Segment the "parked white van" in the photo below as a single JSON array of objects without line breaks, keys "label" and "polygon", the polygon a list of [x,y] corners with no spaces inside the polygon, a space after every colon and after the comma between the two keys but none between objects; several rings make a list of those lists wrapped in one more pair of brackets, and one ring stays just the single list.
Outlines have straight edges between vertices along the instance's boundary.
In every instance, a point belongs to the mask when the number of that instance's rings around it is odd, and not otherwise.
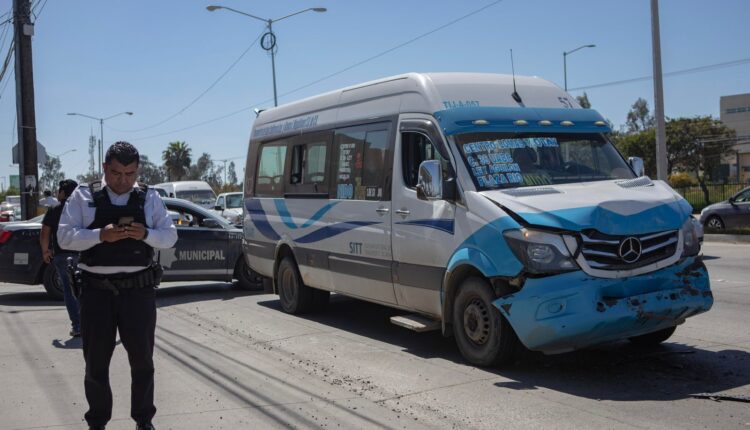
[{"label": "parked white van", "polygon": [[[247,159],[243,247],[253,270],[273,278],[284,312],[299,313],[321,307],[334,292],[402,309],[439,322],[445,335],[454,335],[460,351],[469,362],[483,366],[510,361],[519,342],[528,348],[551,355],[621,338],[643,343],[664,342],[686,318],[711,309],[713,300],[690,205],[665,183],[642,176],[640,159],[627,163],[608,139],[609,125],[596,111],[580,108],[576,101],[556,85],[538,78],[468,73],[409,73],[331,92],[261,112],[253,127]],[[397,318],[400,324],[424,329],[418,318]]]},{"label": "parked white van", "polygon": [[206,208],[213,208],[216,198],[216,194],[208,183],[204,181],[177,181],[157,184],[153,187],[158,190],[163,190],[167,197],[174,197],[190,201]]}]

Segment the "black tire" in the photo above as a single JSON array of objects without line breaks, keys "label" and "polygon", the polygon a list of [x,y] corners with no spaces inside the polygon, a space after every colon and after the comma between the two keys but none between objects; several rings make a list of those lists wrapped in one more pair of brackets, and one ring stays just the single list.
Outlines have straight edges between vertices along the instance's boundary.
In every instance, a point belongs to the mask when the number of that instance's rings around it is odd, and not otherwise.
[{"label": "black tire", "polygon": [[310,311],[313,307],[313,289],[304,285],[296,263],[292,257],[286,256],[280,263],[277,270],[276,281],[281,304],[284,312],[291,314],[300,314]]},{"label": "black tire", "polygon": [[491,304],[495,297],[491,286],[482,278],[472,277],[465,280],[460,286],[454,301],[452,312],[453,321],[452,326],[457,345],[464,358],[471,364],[481,366],[487,366],[507,364],[513,359],[519,343],[517,336],[510,325],[500,311]]},{"label": "black tire", "polygon": [[677,327],[673,326],[661,330],[643,335],[633,337],[629,338],[629,341],[636,345],[645,347],[650,346],[654,346],[659,344],[665,341],[673,335]]},{"label": "black tire", "polygon": [[47,293],[52,300],[64,300],[64,296],[63,287],[60,279],[55,268],[52,264],[48,264],[44,269],[43,276],[43,285]]},{"label": "black tire", "polygon": [[249,267],[243,254],[238,261],[235,267],[234,274],[234,278],[238,280],[235,285],[242,290],[249,290],[254,291],[263,290],[264,286],[263,277]]},{"label": "black tire", "polygon": [[716,215],[711,215],[707,220],[704,226],[704,227],[719,230],[725,229],[725,225],[723,221],[720,217]]}]

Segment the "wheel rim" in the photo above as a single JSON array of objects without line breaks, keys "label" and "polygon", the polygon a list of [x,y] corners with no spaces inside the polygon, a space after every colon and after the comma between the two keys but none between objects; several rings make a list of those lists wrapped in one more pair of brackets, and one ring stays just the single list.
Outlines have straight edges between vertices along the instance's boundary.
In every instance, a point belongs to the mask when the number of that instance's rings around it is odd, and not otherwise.
[{"label": "wheel rim", "polygon": [[482,345],[486,343],[489,337],[490,331],[490,316],[486,305],[480,298],[473,298],[464,309],[463,315],[464,327],[464,332],[469,340],[478,345]]},{"label": "wheel rim", "polygon": [[723,226],[721,222],[718,218],[712,218],[708,221],[708,225],[710,228],[719,229],[723,228]]},{"label": "wheel rim", "polygon": [[296,278],[293,273],[291,269],[287,269],[283,271],[281,278],[281,293],[284,299],[285,303],[293,303],[296,293]]}]

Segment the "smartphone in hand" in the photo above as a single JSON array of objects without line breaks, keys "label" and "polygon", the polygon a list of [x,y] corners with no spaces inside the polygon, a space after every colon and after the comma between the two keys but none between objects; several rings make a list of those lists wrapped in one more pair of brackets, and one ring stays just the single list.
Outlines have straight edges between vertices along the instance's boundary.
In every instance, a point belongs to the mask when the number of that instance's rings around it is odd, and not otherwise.
[{"label": "smartphone in hand", "polygon": [[128,226],[134,222],[134,217],[130,216],[126,217],[120,217],[118,221],[118,227],[123,227]]}]

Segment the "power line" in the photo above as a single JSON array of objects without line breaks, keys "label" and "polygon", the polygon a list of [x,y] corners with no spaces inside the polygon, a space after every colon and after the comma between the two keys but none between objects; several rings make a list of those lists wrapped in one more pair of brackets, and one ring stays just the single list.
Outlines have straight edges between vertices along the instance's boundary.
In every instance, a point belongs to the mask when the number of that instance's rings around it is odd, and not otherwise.
[{"label": "power line", "polygon": [[294,93],[326,80],[364,64],[380,57],[417,41],[425,37],[441,30],[479,13],[503,1],[504,0],[497,0],[489,4],[466,14],[449,22],[417,36],[407,41],[385,50],[381,52],[331,74],[325,76],[312,82],[280,95],[283,97]]},{"label": "power line", "polygon": [[[15,42],[13,41],[10,46],[6,57],[4,61],[2,66],[2,70],[0,70],[0,82],[2,82],[6,75],[6,73],[9,69],[9,64],[13,58],[13,54],[15,49]],[[10,80],[9,78],[5,83],[2,90],[0,90],[0,99],[4,91],[5,87]]]},{"label": "power line", "polygon": [[168,117],[154,124],[138,129],[118,129],[107,126],[109,128],[115,131],[122,132],[133,133],[142,131],[157,127],[184,113],[188,109],[191,107],[213,88],[230,72],[258,41],[265,31],[265,28],[256,38],[228,68],[208,87],[201,93],[181,109]]},{"label": "power line", "polygon": [[[695,73],[742,65],[745,64],[750,63],[750,58],[746,58],[727,62],[713,64],[686,69],[665,73],[662,75],[665,77],[669,77]],[[650,75],[636,78],[627,79],[603,83],[569,89],[569,91],[575,91],[619,85],[642,81],[650,80],[654,77]]]},{"label": "power line", "polygon": [[[294,93],[352,69],[408,45],[436,32],[466,19],[502,2],[504,0],[497,0],[484,6],[417,36],[411,39],[358,62],[352,65],[285,93],[280,96],[283,97]],[[149,136],[131,139],[131,141],[145,140],[163,136],[194,128],[230,117],[252,109],[257,106],[274,100],[270,98],[230,113],[189,126],[174,130]]]}]

